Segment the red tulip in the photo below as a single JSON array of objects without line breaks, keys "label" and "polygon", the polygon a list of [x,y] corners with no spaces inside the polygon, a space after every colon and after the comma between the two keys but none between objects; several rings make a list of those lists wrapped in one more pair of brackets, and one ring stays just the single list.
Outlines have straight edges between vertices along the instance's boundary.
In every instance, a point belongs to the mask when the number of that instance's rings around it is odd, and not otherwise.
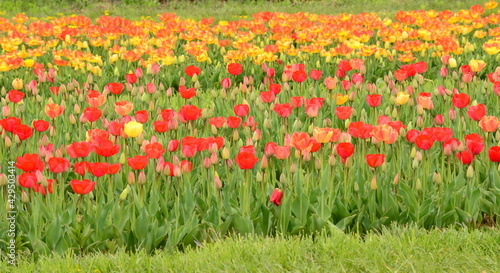
[{"label": "red tulip", "polygon": [[367,95],[366,101],[370,107],[378,107],[380,104],[382,100],[382,96],[379,94],[375,94],[373,95]]},{"label": "red tulip", "polygon": [[467,165],[471,164],[474,158],[474,154],[467,150],[462,151],[464,152],[460,152],[456,154],[457,158],[463,163],[461,164]]},{"label": "red tulip", "polygon": [[367,138],[371,137],[371,134],[373,127],[371,124],[366,124],[361,121],[357,121],[359,122],[352,122],[349,124],[348,131],[351,136],[355,138],[367,139]]},{"label": "red tulip", "polygon": [[271,91],[276,95],[277,95],[281,92],[282,86],[279,84],[272,83],[274,84],[270,84],[269,87],[270,91]]},{"label": "red tulip", "polygon": [[94,145],[93,148],[94,152],[99,155],[106,157],[108,157],[112,156],[116,154],[120,151],[120,145],[114,145],[112,141],[106,139],[101,141],[98,145]]},{"label": "red tulip", "polygon": [[184,86],[179,86],[179,93],[181,96],[181,97],[185,99],[189,99],[195,96],[196,96],[196,89],[193,87],[188,89]]},{"label": "red tulip", "polygon": [[138,76],[137,78],[136,74],[132,73],[130,74],[126,74],[126,76],[125,74],[126,80],[129,84],[133,84],[137,82]]},{"label": "red tulip", "polygon": [[2,119],[0,120],[0,124],[5,131],[9,132],[13,132],[15,126],[20,125],[22,124],[21,119],[20,119],[16,117],[7,117],[9,118]]},{"label": "red tulip", "polygon": [[298,70],[292,73],[292,78],[294,82],[300,83],[304,82],[307,78],[307,73],[305,71],[301,70]]},{"label": "red tulip", "polygon": [[342,71],[347,72],[348,72],[353,69],[352,68],[351,64],[349,60],[342,60],[339,62],[338,69],[344,70]]},{"label": "red tulip", "polygon": [[254,166],[259,160],[253,153],[249,152],[242,152],[238,153],[235,159],[235,161],[241,169],[252,169]]},{"label": "red tulip", "polygon": [[148,157],[146,156],[137,155],[133,158],[127,158],[128,165],[133,169],[136,170],[141,170],[145,168],[148,163]]},{"label": "red tulip", "polygon": [[166,151],[163,148],[162,144],[161,144],[157,142],[153,142],[146,145],[144,149],[146,154],[149,158],[153,158],[157,159],[162,156],[162,154]]},{"label": "red tulip", "polygon": [[470,102],[470,96],[464,93],[461,93],[453,95],[452,100],[452,102],[453,106],[454,106],[461,109],[462,108],[464,108],[468,106]]},{"label": "red tulip", "polygon": [[478,104],[474,106],[469,106],[468,109],[467,113],[470,118],[475,121],[478,121],[486,115],[486,109],[485,105],[481,104]]},{"label": "red tulip", "polygon": [[250,110],[248,105],[246,104],[239,104],[234,106],[234,112],[237,116],[242,117],[248,115],[249,111]]},{"label": "red tulip", "polygon": [[18,179],[19,185],[25,188],[34,188],[37,183],[37,178],[35,173],[31,173],[25,172],[18,176]]},{"label": "red tulip", "polygon": [[490,161],[495,162],[500,162],[500,146],[492,146],[488,151],[488,153]]},{"label": "red tulip", "polygon": [[341,106],[336,108],[335,113],[338,118],[338,119],[343,120],[349,119],[351,115],[353,112],[353,108],[348,106]]},{"label": "red tulip", "polygon": [[311,80],[312,79],[316,81],[320,80],[322,76],[323,72],[320,70],[311,70],[310,73]]},{"label": "red tulip", "polygon": [[108,83],[108,85],[107,86],[109,91],[113,94],[118,95],[116,94],[121,94],[124,89],[124,84],[120,83]]},{"label": "red tulip", "polygon": [[179,165],[180,165],[181,172],[184,173],[188,173],[192,171],[193,167],[193,163],[191,162],[186,160],[182,160]]},{"label": "red tulip", "polygon": [[82,176],[86,173],[88,169],[88,164],[90,164],[86,161],[80,161],[82,162],[77,162],[73,164],[73,167],[76,173]]},{"label": "red tulip", "polygon": [[426,134],[421,134],[415,138],[415,143],[417,146],[419,148],[425,151],[426,150],[430,149],[434,144],[435,143],[435,139],[433,137]]},{"label": "red tulip", "polygon": [[351,156],[354,152],[354,145],[351,143],[347,142],[337,143],[336,150],[338,155],[345,160],[346,159]]},{"label": "red tulip", "polygon": [[237,63],[230,63],[227,68],[228,71],[231,75],[236,76],[242,73],[243,72],[243,68],[241,64]]},{"label": "red tulip", "polygon": [[401,81],[403,81],[407,79],[408,78],[408,74],[407,71],[403,70],[404,69],[399,69],[394,72],[394,77],[395,75],[396,80]]},{"label": "red tulip", "polygon": [[50,123],[46,121],[42,120],[35,120],[34,122],[33,120],[33,125],[34,129],[38,131],[39,132],[43,132],[49,129]]},{"label": "red tulip", "polygon": [[485,144],[484,146],[483,138],[481,137],[477,134],[470,134],[465,136],[466,143],[466,147],[472,154],[476,155],[482,152],[484,148]]},{"label": "red tulip", "polygon": [[51,157],[48,162],[49,168],[49,170],[53,173],[59,173],[66,172],[70,167],[70,163],[66,158],[56,157]]},{"label": "red tulip", "polygon": [[379,167],[380,166],[384,163],[385,155],[381,154],[370,154],[366,155],[366,161],[370,167],[375,168]]},{"label": "red tulip", "polygon": [[14,103],[18,103],[19,102],[24,98],[25,94],[23,92],[16,90],[10,90],[7,94],[8,100]]},{"label": "red tulip", "polygon": [[89,193],[94,189],[96,182],[93,182],[87,179],[79,180],[77,180],[75,179],[71,181],[70,184],[72,188],[75,193],[84,195]]},{"label": "red tulip", "polygon": [[281,202],[283,194],[283,193],[280,189],[276,188],[273,192],[270,198],[270,202],[272,202],[277,206],[279,206]]},{"label": "red tulip", "polygon": [[196,144],[185,144],[183,143],[182,145],[181,152],[183,156],[187,158],[191,158],[195,156],[198,151],[198,145]]},{"label": "red tulip", "polygon": [[143,124],[147,122],[149,118],[147,110],[140,110],[135,112],[135,117],[136,121]]},{"label": "red tulip", "polygon": [[179,145],[179,141],[175,139],[174,140],[170,140],[168,144],[167,148],[169,152],[175,152],[178,148]]},{"label": "red tulip", "polygon": [[48,193],[53,193],[53,187],[52,187],[54,180],[52,179],[47,179],[47,188],[46,188],[40,184],[36,183],[35,183],[33,188],[35,192],[40,193],[45,196]]},{"label": "red tulip", "polygon": [[216,128],[220,128],[224,126],[225,123],[226,125],[226,118],[222,117],[214,117],[209,119],[209,124],[215,126]]},{"label": "red tulip", "polygon": [[198,67],[191,65],[193,66],[190,66],[186,67],[184,71],[185,71],[185,72],[189,77],[193,77],[195,75],[200,75],[201,71],[202,70]]},{"label": "red tulip", "polygon": [[158,133],[162,133],[167,131],[169,130],[168,123],[169,122],[163,121],[155,121],[153,124],[153,125],[155,129]]},{"label": "red tulip", "polygon": [[232,83],[230,78],[224,78],[221,80],[221,84],[223,88],[224,89],[228,89],[230,88]]},{"label": "red tulip", "polygon": [[273,109],[277,114],[284,118],[286,118],[290,115],[291,115],[293,109],[291,105],[288,103],[284,103],[286,104],[275,104],[274,108]]},{"label": "red tulip", "polygon": [[277,146],[277,144],[274,148],[274,156],[278,159],[282,160],[287,159],[290,155],[290,146]]},{"label": "red tulip", "polygon": [[413,129],[409,130],[406,134],[406,137],[407,141],[411,143],[415,143],[416,139],[420,134],[420,132],[418,130]]},{"label": "red tulip", "polygon": [[243,120],[239,117],[232,117],[232,116],[227,118],[227,124],[229,128],[235,129],[239,127],[242,121]]},{"label": "red tulip", "polygon": [[299,97],[291,97],[291,104],[293,108],[298,108],[302,106],[304,101],[303,97],[301,96],[297,96]]},{"label": "red tulip", "polygon": [[94,163],[88,163],[86,166],[86,167],[91,174],[97,177],[101,177],[107,174],[108,174],[109,163],[96,162]]},{"label": "red tulip", "polygon": [[273,102],[276,97],[275,95],[276,94],[271,91],[267,91],[265,92],[261,92],[260,95],[261,100],[265,103],[269,103]]},{"label": "red tulip", "polygon": [[84,111],[84,116],[89,122],[93,122],[98,120],[101,116],[102,115],[102,111],[100,109],[93,107],[86,107]]},{"label": "red tulip", "polygon": [[12,133],[17,136],[18,136],[21,141],[26,139],[32,136],[33,132],[33,130],[32,128],[28,126],[23,124],[20,124],[15,126]]},{"label": "red tulip", "polygon": [[197,120],[200,116],[201,118],[202,109],[200,109],[197,107],[193,105],[185,105],[179,110],[178,114],[181,122],[185,123],[192,120]]}]

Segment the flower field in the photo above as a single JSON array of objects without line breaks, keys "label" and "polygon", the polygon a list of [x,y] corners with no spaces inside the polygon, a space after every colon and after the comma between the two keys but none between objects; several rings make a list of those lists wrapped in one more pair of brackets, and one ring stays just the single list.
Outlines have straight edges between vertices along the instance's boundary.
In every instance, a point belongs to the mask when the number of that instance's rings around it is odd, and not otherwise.
[{"label": "flower field", "polygon": [[5,252],[12,243],[18,250],[38,254],[71,250],[76,253],[113,252],[120,248],[153,250],[199,245],[232,234],[311,234],[322,231],[340,230],[364,233],[393,223],[412,224],[426,228],[464,225],[469,227],[496,226],[500,213],[500,120],[500,56],[500,14],[495,0],[460,11],[399,11],[391,20],[372,13],[329,15],[260,12],[245,20],[216,22],[210,18],[197,21],[163,13],[156,18],[132,21],[119,17],[102,16],[96,20],[81,16],[31,19],[23,13],[11,18],[0,18],[0,82],[2,98],[0,199],[1,203],[0,249]]}]

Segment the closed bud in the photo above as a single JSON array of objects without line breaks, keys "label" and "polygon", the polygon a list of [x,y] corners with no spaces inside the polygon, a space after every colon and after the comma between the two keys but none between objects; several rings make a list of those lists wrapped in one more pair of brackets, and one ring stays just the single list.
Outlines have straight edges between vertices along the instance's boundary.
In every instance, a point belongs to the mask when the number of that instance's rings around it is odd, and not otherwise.
[{"label": "closed bud", "polygon": [[371,181],[370,188],[373,192],[374,191],[377,189],[377,181],[375,176],[374,176]]},{"label": "closed bud", "polygon": [[256,180],[257,182],[261,182],[263,181],[263,177],[261,172],[259,172],[261,171],[257,172],[256,176]]},{"label": "closed bud", "polygon": [[474,174],[474,170],[472,166],[473,165],[469,165],[468,170],[467,168],[467,172],[466,174],[467,178],[473,178]]},{"label": "closed bud", "polygon": [[354,190],[355,192],[359,192],[359,185],[357,181],[354,185]]},{"label": "closed bud", "polygon": [[266,169],[268,166],[268,159],[266,155],[263,155],[261,161],[261,169]]},{"label": "closed bud", "polygon": [[127,186],[122,192],[119,197],[120,200],[123,201],[127,199],[128,193],[130,192],[130,188],[127,184]]},{"label": "closed bud", "polygon": [[438,185],[442,183],[441,175],[439,173],[435,172],[433,174],[433,180],[437,185],[438,183]]},{"label": "closed bud", "polygon": [[321,165],[321,161],[318,159],[316,159],[315,162],[315,168],[318,170],[320,170],[322,166]]},{"label": "closed bud", "polygon": [[146,178],[144,171],[141,171],[139,174],[138,179],[138,183],[143,185],[145,184],[147,179]]},{"label": "closed bud", "polygon": [[230,154],[228,149],[226,148],[228,147],[224,147],[222,151],[222,157],[224,160],[228,160],[230,158]]},{"label": "closed bud", "polygon": [[135,176],[133,172],[129,172],[128,175],[127,179],[128,183],[128,184],[132,185],[136,183]]},{"label": "closed bud", "polygon": [[412,158],[415,158],[416,156],[416,152],[417,152],[415,147],[412,147],[410,154],[411,159]]},{"label": "closed bud", "polygon": [[328,160],[328,164],[331,166],[335,166],[336,162],[335,156],[334,155],[330,155],[329,159]]},{"label": "closed bud", "polygon": [[419,162],[417,158],[414,158],[413,162],[412,160],[412,167],[413,169],[417,169],[419,165]]},{"label": "closed bud", "polygon": [[420,178],[417,178],[415,186],[415,188],[417,191],[421,191],[422,190],[422,186]]},{"label": "closed bud", "polygon": [[286,182],[286,177],[284,173],[281,173],[280,177],[279,179],[280,183],[284,185]]},{"label": "closed bud", "polygon": [[420,162],[421,160],[422,162],[422,157],[423,157],[421,152],[419,151],[417,151],[416,154],[415,158]]},{"label": "closed bud", "polygon": [[237,130],[234,130],[233,132],[233,136],[232,136],[234,141],[237,141],[239,138],[239,134]]},{"label": "closed bud", "polygon": [[393,185],[397,186],[399,183],[399,173],[397,174],[396,175],[393,181]]},{"label": "closed bud", "polygon": [[26,192],[23,190],[21,195],[21,199],[22,203],[27,203],[29,202],[29,198]]}]

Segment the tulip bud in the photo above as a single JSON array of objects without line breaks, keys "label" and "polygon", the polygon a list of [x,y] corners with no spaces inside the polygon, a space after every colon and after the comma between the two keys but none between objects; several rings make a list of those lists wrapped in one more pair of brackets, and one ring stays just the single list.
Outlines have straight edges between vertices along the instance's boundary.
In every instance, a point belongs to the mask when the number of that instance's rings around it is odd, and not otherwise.
[{"label": "tulip bud", "polygon": [[132,185],[136,183],[136,181],[134,173],[132,171],[128,173],[128,177],[127,178],[128,184]]},{"label": "tulip bud", "polygon": [[335,166],[336,162],[335,156],[334,155],[330,155],[329,159],[328,160],[328,164],[331,166]]},{"label": "tulip bud", "polygon": [[224,147],[222,151],[222,157],[224,160],[228,160],[230,157],[229,150],[226,148],[228,147]]},{"label": "tulip bud", "polygon": [[375,176],[374,176],[371,181],[370,187],[372,191],[375,191],[377,188],[377,181]]},{"label": "tulip bud", "polygon": [[127,184],[127,186],[122,192],[119,197],[120,200],[123,201],[127,199],[128,194],[130,190],[130,188]]},{"label": "tulip bud", "polygon": [[410,154],[411,159],[412,158],[415,158],[416,156],[416,152],[417,152],[415,147],[412,147]]},{"label": "tulip bud", "polygon": [[399,173],[397,174],[396,175],[393,181],[393,185],[397,186],[399,183]]},{"label": "tulip bud", "polygon": [[257,182],[261,182],[263,181],[263,177],[261,172],[259,172],[261,171],[257,172],[256,176],[256,180]]},{"label": "tulip bud", "polygon": [[266,169],[268,166],[268,159],[266,155],[263,155],[261,161],[261,169]]},{"label": "tulip bud", "polygon": [[7,175],[3,174],[5,173],[0,173],[0,187],[2,187],[8,185],[8,180]]},{"label": "tulip bud", "polygon": [[473,165],[469,165],[468,170],[467,168],[467,172],[466,174],[467,178],[473,178],[474,174],[474,170],[472,166]]},{"label": "tulip bud", "polygon": [[139,174],[138,179],[138,183],[143,185],[145,184],[147,179],[146,178],[144,171],[141,171]]},{"label": "tulip bud", "polygon": [[436,172],[434,172],[433,175],[433,180],[437,185],[438,183],[438,185],[442,183],[442,179],[440,174]]},{"label": "tulip bud", "polygon": [[10,109],[11,108],[7,105],[5,105],[2,107],[2,111],[3,117],[9,117],[11,112]]},{"label": "tulip bud", "polygon": [[29,198],[26,192],[23,190],[21,195],[21,199],[22,203],[27,203],[29,202]]},{"label": "tulip bud", "polygon": [[417,178],[415,187],[417,191],[421,191],[422,190],[422,186],[420,178]]},{"label": "tulip bud", "polygon": [[412,167],[413,169],[417,169],[419,164],[419,162],[417,158],[414,158],[413,162],[412,160]]},{"label": "tulip bud", "polygon": [[286,177],[284,173],[281,173],[279,180],[281,184],[285,184],[286,182]]}]

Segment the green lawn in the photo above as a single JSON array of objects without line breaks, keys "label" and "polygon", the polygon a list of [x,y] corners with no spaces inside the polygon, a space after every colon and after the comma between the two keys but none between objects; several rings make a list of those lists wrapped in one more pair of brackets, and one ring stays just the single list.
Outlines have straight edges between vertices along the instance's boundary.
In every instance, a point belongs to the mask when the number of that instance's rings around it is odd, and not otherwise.
[{"label": "green lawn", "polygon": [[306,237],[274,238],[230,238],[195,249],[188,249],[184,253],[178,252],[173,253],[161,252],[151,255],[141,252],[132,254],[121,251],[114,255],[104,254],[89,255],[84,257],[74,257],[70,254],[40,259],[34,263],[27,258],[21,258],[18,268],[7,267],[5,263],[0,265],[0,272],[155,272],[328,272],[497,272],[500,267],[500,234],[498,229],[477,230],[453,229],[428,231],[414,228],[393,227],[385,230],[381,234],[371,233],[364,237],[336,232],[329,236]]},{"label": "green lawn", "polygon": [[170,13],[175,12],[182,18],[198,19],[212,17],[217,20],[239,20],[260,11],[277,11],[290,13],[301,12],[328,14],[374,12],[391,16],[398,10],[413,10],[428,9],[443,10],[448,9],[453,10],[466,9],[477,4],[482,4],[486,1],[460,0],[451,2],[443,0],[434,1],[422,0],[358,0],[354,1],[346,0],[320,1],[296,1],[294,5],[288,0],[282,2],[256,1],[236,1],[232,0],[226,1],[217,1],[211,0],[190,2],[186,1],[168,1],[167,5],[155,0],[127,0],[119,1],[103,0],[99,1],[83,0],[56,0],[52,1],[34,0],[27,1],[11,0],[3,0],[0,4],[0,15],[10,17],[18,13],[24,12],[31,17],[41,18],[49,16],[55,16],[77,14],[96,18],[105,14],[112,16],[120,16],[131,19],[137,19],[144,17],[156,18],[156,15],[165,12]]}]

